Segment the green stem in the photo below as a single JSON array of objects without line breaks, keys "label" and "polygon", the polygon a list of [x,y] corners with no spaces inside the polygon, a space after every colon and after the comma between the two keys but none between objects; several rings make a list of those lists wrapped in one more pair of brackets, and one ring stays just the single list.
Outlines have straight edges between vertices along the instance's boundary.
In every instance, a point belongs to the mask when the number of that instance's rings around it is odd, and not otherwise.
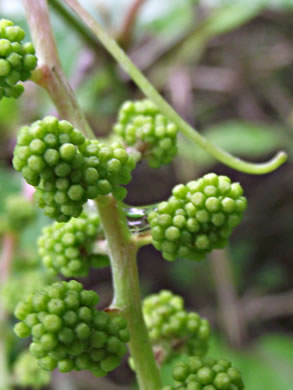
[{"label": "green stem", "polygon": [[112,57],[104,49],[94,35],[74,16],[72,14],[62,3],[61,1],[57,0],[48,0],[49,5],[53,8],[56,13],[60,15],[64,21],[76,31],[90,48],[98,55],[100,60],[105,60],[113,62]]},{"label": "green stem", "polygon": [[98,209],[102,222],[109,249],[115,294],[113,306],[121,310],[127,320],[130,337],[129,348],[134,361],[138,382],[141,390],[161,390],[161,381],[159,371],[155,361],[151,345],[141,309],[141,301],[138,272],[136,258],[137,248],[131,237],[124,214],[113,197],[109,196],[105,197],[99,197],[96,201]]},{"label": "green stem", "polygon": [[[114,197],[99,197],[97,203],[102,223],[104,227],[111,261],[115,296],[113,304],[123,312],[126,318],[130,334],[130,341],[129,346],[135,365],[140,390],[161,390],[161,382],[159,370],[156,364],[144,319],[142,314],[139,281],[136,259],[137,247],[130,234],[124,212],[118,207]],[[80,124],[79,128],[86,136],[93,136],[92,131],[87,124],[79,107],[73,92],[69,86],[62,71],[58,57],[49,21],[47,4],[45,0],[23,0],[27,14],[32,33],[41,62],[53,75],[48,78],[46,86],[55,104],[60,115],[65,113],[67,119],[76,125]],[[56,71],[60,77],[60,86],[56,77]]]},{"label": "green stem", "polygon": [[64,74],[61,66],[49,19],[47,0],[23,0],[23,4],[26,12],[27,20],[29,24],[32,37],[37,53],[39,67],[37,73],[34,74],[33,80],[38,82],[39,85],[46,89],[52,100],[58,109],[59,114],[62,119],[70,120],[72,124],[84,133],[88,138],[94,138],[94,134],[87,121],[84,115],[80,109],[75,95]]},{"label": "green stem", "polygon": [[133,240],[138,248],[140,248],[144,246],[152,244],[152,236],[149,231],[145,233],[139,234],[133,236]]},{"label": "green stem", "polygon": [[201,135],[179,116],[176,112],[162,97],[157,91],[114,40],[106,32],[85,9],[81,6],[77,0],[64,0],[71,8],[96,35],[104,46],[130,76],[147,97],[151,99],[158,107],[163,114],[170,120],[175,123],[183,134],[189,139],[200,146],[211,155],[224,164],[240,171],[252,174],[264,174],[273,171],[285,162],[287,158],[287,154],[282,151],[276,154],[274,158],[264,163],[249,163],[234,156],[210,142],[206,138]]}]

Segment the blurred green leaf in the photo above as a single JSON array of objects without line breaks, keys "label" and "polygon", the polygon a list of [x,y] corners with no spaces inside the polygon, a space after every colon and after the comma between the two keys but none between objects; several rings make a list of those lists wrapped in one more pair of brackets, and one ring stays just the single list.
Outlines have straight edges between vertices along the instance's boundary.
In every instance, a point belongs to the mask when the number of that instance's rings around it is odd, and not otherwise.
[{"label": "blurred green leaf", "polygon": [[78,97],[82,107],[85,112],[95,112],[96,115],[117,115],[118,109],[122,102],[127,99],[127,91],[125,86],[118,77],[114,67],[109,66],[102,70],[98,70],[92,74],[88,78],[80,87],[78,91]]},{"label": "blurred green leaf", "polygon": [[275,289],[281,287],[284,282],[287,278],[286,277],[286,272],[283,266],[284,265],[276,264],[270,264],[260,269],[259,274],[256,275],[256,281],[255,283],[261,288],[267,290],[271,289],[269,290]]},{"label": "blurred green leaf", "polygon": [[232,1],[226,2],[207,20],[206,29],[209,35],[213,35],[211,36],[222,34],[232,30],[245,23],[254,17],[266,7],[268,3],[268,0],[238,0],[236,1]]},{"label": "blurred green leaf", "polygon": [[26,228],[21,236],[21,240],[20,244],[23,249],[28,249],[31,251],[36,251],[37,247],[37,242],[38,238],[40,235],[43,227],[52,223],[51,219],[44,215],[43,210],[39,209],[36,206],[37,216],[35,220],[35,221],[28,226]]},{"label": "blurred green leaf", "polygon": [[1,99],[0,108],[1,128],[5,128],[6,126],[10,126],[18,122],[19,118],[19,104],[17,100],[13,99],[10,99],[5,98]]},{"label": "blurred green leaf", "polygon": [[[279,128],[268,125],[237,121],[229,121],[210,128],[205,131],[204,134],[211,142],[231,153],[238,155],[243,155],[254,158],[269,154],[273,152],[277,149],[286,145],[284,132]],[[180,136],[179,143],[179,154],[195,161],[203,165],[208,165],[213,163],[214,159],[199,147],[194,145],[184,138]]]},{"label": "blurred green leaf", "polygon": [[228,2],[212,11],[210,15],[195,27],[191,32],[189,30],[183,37],[177,41],[160,61],[157,66],[159,66],[159,70],[154,70],[150,77],[152,79],[157,80],[164,77],[160,71],[160,66],[168,74],[164,68],[168,63],[176,64],[177,63],[186,63],[198,61],[198,60],[208,41],[214,37],[228,32],[246,23],[253,18],[265,8],[268,0],[260,0],[256,1],[252,0],[246,1],[238,1]]},{"label": "blurred green leaf", "polygon": [[143,26],[147,30],[151,31],[155,33],[160,33],[161,37],[165,37],[169,39],[177,35],[184,30],[191,24],[194,16],[193,8],[196,1],[189,1],[173,0],[172,3],[165,4],[162,2],[151,2],[142,8],[139,19],[139,29]]},{"label": "blurred green leaf", "polygon": [[[276,334],[272,335],[268,335],[264,337],[260,340],[260,348],[263,353],[270,356],[273,356],[280,361],[284,361],[285,365],[289,365],[293,368],[293,338],[286,335]],[[292,373],[293,375],[293,369]]]},{"label": "blurred green leaf", "polygon": [[11,170],[0,166],[0,213],[3,212],[3,208],[4,202],[7,196],[13,193],[19,192],[21,188],[21,178],[19,174]]},{"label": "blurred green leaf", "polygon": [[[228,347],[223,341],[218,338],[214,338],[211,345],[209,356],[217,358],[222,358],[230,360],[241,371],[244,381],[246,390],[292,390],[293,376],[292,364],[293,362],[293,338],[284,336],[268,335],[258,341],[254,346],[249,349],[244,351],[234,350]],[[288,348],[284,347],[287,342]],[[282,346],[279,350],[279,344]]]}]

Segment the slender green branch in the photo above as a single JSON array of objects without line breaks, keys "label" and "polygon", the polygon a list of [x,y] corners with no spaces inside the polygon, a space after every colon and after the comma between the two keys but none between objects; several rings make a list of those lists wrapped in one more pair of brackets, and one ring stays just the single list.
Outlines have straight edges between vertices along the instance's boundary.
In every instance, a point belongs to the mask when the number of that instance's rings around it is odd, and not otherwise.
[{"label": "slender green branch", "polygon": [[149,231],[145,233],[139,234],[133,236],[133,241],[138,249],[144,246],[149,245],[152,243],[152,237]]},{"label": "slender green branch", "polygon": [[137,248],[131,237],[123,210],[119,209],[118,204],[112,196],[106,197],[99,197],[96,201],[108,244],[115,292],[113,307],[120,309],[127,321],[130,334],[130,341],[129,345],[130,351],[135,363],[135,367],[139,385],[141,390],[161,390],[161,381],[159,371],[154,359],[152,348],[142,313],[138,271],[137,268],[136,256]]},{"label": "slender green branch", "polygon": [[98,55],[100,60],[107,60],[107,62],[113,62],[113,60],[106,50],[102,47],[100,43],[96,38],[75,16],[64,6],[60,0],[49,0],[48,3],[56,13],[62,17],[65,22],[74,30],[78,33],[88,46]]},{"label": "slender green branch", "polygon": [[104,30],[86,10],[81,6],[77,0],[64,0],[71,8],[96,35],[105,47],[112,55],[126,72],[127,72],[142,91],[149,98],[158,106],[162,113],[168,117],[168,119],[175,123],[184,135],[193,142],[197,144],[222,163],[240,171],[252,174],[264,174],[273,171],[285,162],[287,158],[287,154],[282,151],[276,154],[276,156],[267,162],[263,163],[251,163],[240,159],[223,150],[210,142],[206,138],[201,135],[179,116],[176,112],[163,98],[118,45]]},{"label": "slender green branch", "polygon": [[[133,241],[129,231],[124,213],[118,206],[114,198],[110,196],[98,198],[97,203],[102,223],[104,227],[111,261],[115,296],[113,304],[123,312],[126,318],[130,334],[130,341],[129,346],[135,364],[140,390],[161,390],[161,382],[159,370],[156,364],[144,319],[142,314],[138,273],[136,259],[137,248]],[[34,39],[41,62],[53,75],[47,79],[47,87],[60,115],[66,112],[66,118],[75,124],[80,123],[79,129],[87,136],[91,136],[92,132],[85,121],[74,95],[63,74],[58,58],[49,21],[47,4],[45,0],[23,0]],[[56,71],[61,79],[56,78]],[[62,85],[55,85],[59,80]],[[41,43],[48,42],[48,46]]]},{"label": "slender green branch", "polygon": [[89,138],[93,138],[94,134],[81,110],[80,110],[75,96],[63,72],[57,51],[49,19],[47,0],[23,0],[23,2],[33,41],[36,49],[39,65],[38,71],[33,76],[33,81],[37,81],[39,85],[46,89],[51,98],[58,109],[59,114],[61,118],[69,120]]}]

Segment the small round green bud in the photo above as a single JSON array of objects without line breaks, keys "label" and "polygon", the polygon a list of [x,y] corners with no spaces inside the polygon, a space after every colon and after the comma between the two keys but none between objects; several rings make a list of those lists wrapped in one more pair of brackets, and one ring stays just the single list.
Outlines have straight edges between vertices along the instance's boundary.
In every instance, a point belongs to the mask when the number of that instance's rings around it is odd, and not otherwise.
[{"label": "small round green bud", "polygon": [[56,332],[61,329],[62,325],[62,321],[57,315],[53,314],[50,314],[46,316],[43,321],[43,326],[44,324],[45,329],[51,332]]},{"label": "small round green bud", "polygon": [[21,323],[17,323],[14,328],[14,331],[18,337],[23,338],[25,338],[29,336],[30,334],[30,328],[23,322],[19,322]]}]

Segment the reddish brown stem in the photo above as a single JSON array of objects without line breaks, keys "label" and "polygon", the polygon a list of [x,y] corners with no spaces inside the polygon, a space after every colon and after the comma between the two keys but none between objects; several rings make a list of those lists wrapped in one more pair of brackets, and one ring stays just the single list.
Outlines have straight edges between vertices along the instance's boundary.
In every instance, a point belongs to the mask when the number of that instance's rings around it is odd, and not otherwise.
[{"label": "reddish brown stem", "polygon": [[133,32],[138,13],[140,9],[144,4],[147,0],[134,0],[127,13],[123,23],[122,26],[118,39],[117,39],[120,44],[124,47],[128,47],[132,39]]},{"label": "reddish brown stem", "polygon": [[12,233],[6,233],[3,238],[2,255],[1,253],[0,264],[0,280],[1,284],[5,282],[8,278],[10,273],[12,260],[14,252],[14,250],[16,242],[16,238],[14,234]]},{"label": "reddish brown stem", "polygon": [[231,344],[235,346],[240,346],[245,338],[246,334],[246,331],[243,313],[240,309],[237,293],[234,283],[234,280],[230,263],[230,257],[227,247],[226,249],[214,251],[210,256],[212,273],[214,278],[219,308],[219,314],[223,329]]},{"label": "reddish brown stem", "polygon": [[46,89],[52,100],[58,109],[58,113],[62,119],[70,120],[72,124],[80,130],[89,138],[94,138],[94,135],[85,117],[80,109],[75,95],[63,72],[57,50],[49,18],[48,6],[46,0],[23,0],[23,2],[33,41],[36,49],[39,66],[32,79],[41,86]]}]

